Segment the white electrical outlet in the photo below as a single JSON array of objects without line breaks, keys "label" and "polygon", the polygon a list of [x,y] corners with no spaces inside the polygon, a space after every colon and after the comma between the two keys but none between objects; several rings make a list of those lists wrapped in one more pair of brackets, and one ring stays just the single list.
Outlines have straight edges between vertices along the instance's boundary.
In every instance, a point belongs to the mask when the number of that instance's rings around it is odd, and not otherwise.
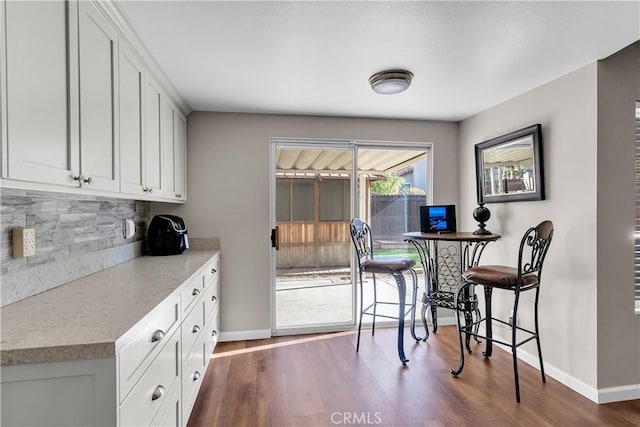
[{"label": "white electrical outlet", "polygon": [[27,257],[35,254],[35,228],[25,228],[19,227],[13,229],[13,257],[18,258],[23,257]]},{"label": "white electrical outlet", "polygon": [[126,239],[133,237],[135,234],[136,229],[134,220],[129,219],[125,219],[124,221],[123,219],[123,237]]}]

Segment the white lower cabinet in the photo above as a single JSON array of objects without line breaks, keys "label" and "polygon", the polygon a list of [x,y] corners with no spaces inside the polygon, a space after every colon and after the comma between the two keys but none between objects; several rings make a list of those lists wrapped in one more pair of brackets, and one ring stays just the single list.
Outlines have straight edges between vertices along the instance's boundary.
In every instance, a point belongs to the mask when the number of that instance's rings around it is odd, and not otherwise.
[{"label": "white lower cabinet", "polygon": [[[219,320],[219,257],[217,253],[158,305],[145,315],[115,342],[115,357],[107,358],[2,366],[0,426],[22,426],[80,425],[85,426],[186,426],[200,388],[217,339]],[[192,308],[184,312],[184,303]],[[193,289],[199,289],[197,295],[193,296]]]},{"label": "white lower cabinet", "polygon": [[136,385],[120,407],[120,426],[144,426],[149,425],[154,417],[166,404],[171,405],[171,401],[166,400],[167,395],[173,395],[176,388],[180,388],[180,337],[178,333],[174,333],[155,360]]}]

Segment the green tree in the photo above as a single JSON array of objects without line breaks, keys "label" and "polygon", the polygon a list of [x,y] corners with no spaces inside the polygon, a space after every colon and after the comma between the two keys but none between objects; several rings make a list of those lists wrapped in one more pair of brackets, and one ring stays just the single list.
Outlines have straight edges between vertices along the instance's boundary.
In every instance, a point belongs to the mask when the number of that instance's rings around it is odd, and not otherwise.
[{"label": "green tree", "polygon": [[395,173],[390,173],[392,174],[387,175],[384,180],[380,180],[372,182],[371,186],[371,190],[372,194],[377,195],[395,195],[399,194],[399,190],[405,179],[396,175]]}]

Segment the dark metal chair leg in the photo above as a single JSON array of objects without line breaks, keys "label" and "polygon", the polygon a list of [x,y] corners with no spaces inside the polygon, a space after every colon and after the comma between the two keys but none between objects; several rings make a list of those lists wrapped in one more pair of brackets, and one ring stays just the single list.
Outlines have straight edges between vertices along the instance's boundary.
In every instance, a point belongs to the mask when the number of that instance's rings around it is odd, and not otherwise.
[{"label": "dark metal chair leg", "polygon": [[513,366],[515,386],[516,399],[519,404],[520,401],[519,377],[518,372],[517,347],[516,345],[517,325],[517,321],[516,323],[519,298],[519,292],[516,290],[514,302],[513,313],[511,324],[511,346],[513,361]]},{"label": "dark metal chair leg", "polygon": [[459,375],[462,371],[464,367],[464,350],[462,336],[462,329],[460,321],[460,292],[464,286],[460,286],[456,291],[454,297],[454,302],[456,306],[455,314],[456,320],[458,338],[459,346],[459,362],[457,368],[450,368],[450,373],[455,377]]},{"label": "dark metal chair leg", "polygon": [[356,351],[357,353],[359,351],[360,339],[364,309],[363,287],[362,276],[362,272],[359,273],[360,281],[360,312],[358,328],[357,340]]},{"label": "dark metal chair leg", "polygon": [[542,382],[546,384],[546,379],[545,375],[544,366],[541,348],[539,332],[538,319],[538,308],[539,292],[539,288],[537,288],[536,291],[534,310],[535,335],[539,359]]},{"label": "dark metal chair leg", "polygon": [[490,286],[484,286],[485,305],[486,315],[486,337],[487,335],[485,351],[483,352],[483,356],[487,358],[492,357],[492,348],[493,344],[492,337],[492,309],[491,305],[492,297],[492,292],[493,288]]},{"label": "dark metal chair leg", "polygon": [[410,360],[406,358],[404,351],[404,323],[405,309],[406,287],[405,279],[401,273],[393,274],[393,276],[396,281],[398,290],[399,298],[398,332],[397,344],[398,350],[398,354],[401,362],[404,365]]},{"label": "dark metal chair leg", "polygon": [[432,328],[434,333],[437,333],[438,326],[437,319],[437,306],[433,304],[431,304],[430,309],[431,307],[432,323]]},{"label": "dark metal chair leg", "polygon": [[373,307],[372,328],[372,336],[374,336],[375,331],[375,327],[377,308],[377,285],[375,273],[372,273],[373,287],[373,302],[374,300]]},{"label": "dark metal chair leg", "polygon": [[426,333],[425,337],[423,339],[425,342],[429,337],[429,332],[427,320],[427,311],[429,307],[429,305],[427,302],[427,298],[426,294],[423,294],[423,302],[421,310],[421,314],[424,328]]},{"label": "dark metal chair leg", "polygon": [[[516,399],[519,404],[520,401],[519,378],[518,374],[517,355],[517,349],[515,346],[515,337],[514,339],[513,337],[512,342],[513,347],[512,348],[513,366],[515,386]],[[513,334],[514,338],[515,336],[515,331]]]},{"label": "dark metal chair leg", "polygon": [[417,341],[415,342],[419,342],[424,338],[416,336],[415,327],[416,315],[418,286],[417,275],[414,269],[410,269],[409,271],[412,277],[413,283],[413,290],[411,310],[411,322],[410,329],[412,337]]}]

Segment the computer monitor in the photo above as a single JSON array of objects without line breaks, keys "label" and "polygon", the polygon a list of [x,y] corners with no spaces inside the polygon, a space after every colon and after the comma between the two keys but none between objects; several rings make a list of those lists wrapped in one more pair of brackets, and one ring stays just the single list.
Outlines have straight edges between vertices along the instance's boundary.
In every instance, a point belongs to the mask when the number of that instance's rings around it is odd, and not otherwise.
[{"label": "computer monitor", "polygon": [[421,232],[426,233],[439,233],[456,232],[456,224],[455,205],[428,205],[426,206],[420,206],[420,216]]}]

